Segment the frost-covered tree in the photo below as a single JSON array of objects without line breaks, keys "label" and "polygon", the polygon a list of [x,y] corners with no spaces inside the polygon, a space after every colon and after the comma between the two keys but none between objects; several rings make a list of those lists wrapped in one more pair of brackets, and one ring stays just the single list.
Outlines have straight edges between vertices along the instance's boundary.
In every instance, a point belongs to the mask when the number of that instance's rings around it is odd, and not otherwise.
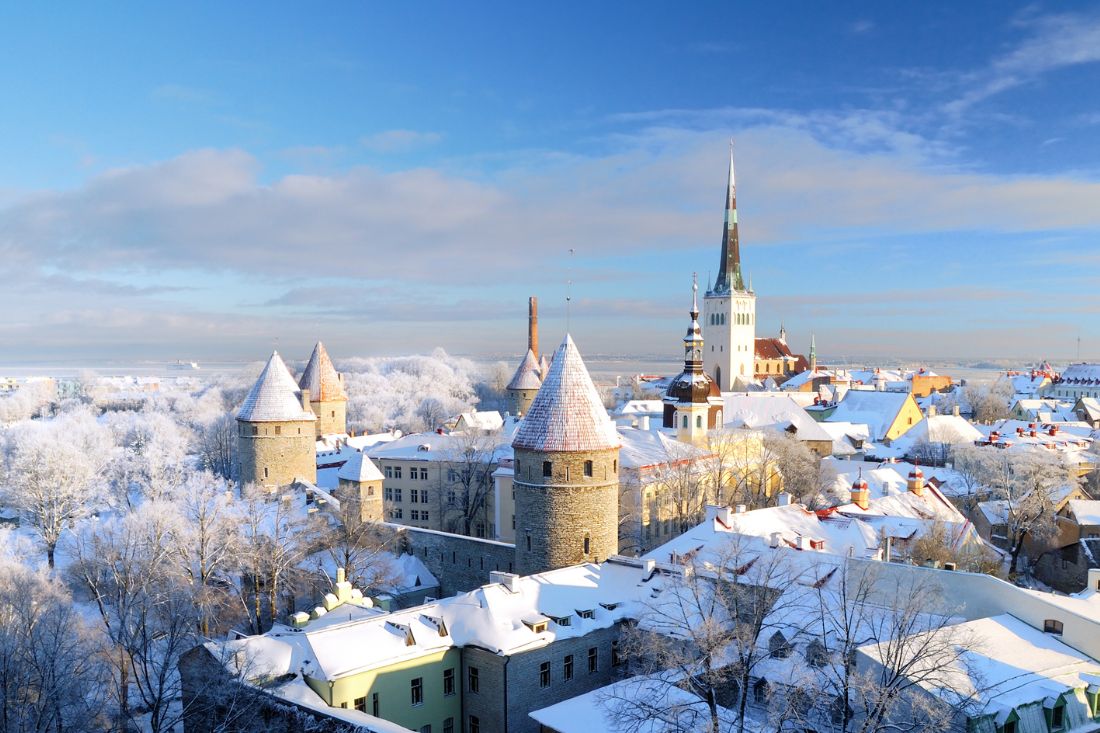
[{"label": "frost-covered tree", "polygon": [[132,505],[134,491],[149,499],[162,499],[182,482],[191,465],[188,455],[191,439],[190,431],[168,413],[147,412],[118,412],[109,414],[106,419],[116,436],[116,441],[121,449],[112,460],[111,471],[117,495],[124,505]]},{"label": "frost-covered tree", "polygon": [[208,422],[200,423],[196,428],[195,451],[200,469],[211,472],[228,480],[236,480],[238,436],[236,419],[232,413],[224,413]]},{"label": "frost-covered tree", "polygon": [[481,379],[480,369],[473,362],[451,356],[441,349],[437,349],[429,356],[415,356],[348,360],[342,363],[348,395],[347,413],[349,429],[360,431],[377,431],[395,428],[410,432],[436,428],[443,419],[470,409],[478,403],[475,388]]},{"label": "frost-covered tree", "polygon": [[74,583],[91,598],[98,611],[102,630],[114,650],[107,656],[112,665],[114,694],[120,727],[130,726],[138,708],[147,712],[149,729],[157,733],[172,731],[180,721],[182,712],[176,703],[181,692],[177,666],[180,656],[198,643],[197,614],[187,578],[178,561],[179,549],[176,543],[183,520],[170,503],[148,501],[122,517],[87,525],[75,536],[72,545],[73,562],[69,570]]},{"label": "frost-covered tree", "polygon": [[1011,561],[1010,570],[1017,571],[1020,556],[1027,540],[1042,545],[1055,537],[1058,531],[1056,493],[1074,480],[1067,466],[1057,454],[1039,450],[1023,450],[1019,451],[999,450],[989,462],[985,482],[993,490],[993,495],[1003,502],[1003,518]]},{"label": "frost-covered tree", "polygon": [[53,381],[45,380],[23,383],[13,392],[0,397],[0,424],[11,424],[19,421],[26,420],[38,415],[50,405],[58,396]]},{"label": "frost-covered tree", "polygon": [[48,574],[35,571],[9,556],[0,559],[0,730],[16,733],[46,731],[60,733],[89,731],[101,727],[107,676],[96,638],[75,609],[67,592]]},{"label": "frost-covered tree", "polygon": [[23,521],[34,530],[45,547],[49,567],[54,567],[56,549],[63,534],[96,508],[103,498],[102,471],[111,452],[112,444],[109,433],[84,411],[67,414],[48,422],[28,422],[17,424],[8,430],[5,443],[6,489],[4,493],[4,502],[19,511]]},{"label": "frost-covered tree", "polygon": [[449,444],[442,452],[445,463],[440,473],[441,484],[439,488],[445,529],[470,536],[483,533],[474,532],[477,524],[485,525],[488,499],[493,489],[492,473],[495,468],[495,450],[501,439],[500,431],[483,431],[471,429],[458,433],[451,434]]},{"label": "frost-covered tree", "polygon": [[990,384],[976,383],[969,384],[963,388],[964,399],[970,406],[975,422],[989,423],[1010,417],[1011,403],[1014,395],[1011,381],[1003,378]]}]

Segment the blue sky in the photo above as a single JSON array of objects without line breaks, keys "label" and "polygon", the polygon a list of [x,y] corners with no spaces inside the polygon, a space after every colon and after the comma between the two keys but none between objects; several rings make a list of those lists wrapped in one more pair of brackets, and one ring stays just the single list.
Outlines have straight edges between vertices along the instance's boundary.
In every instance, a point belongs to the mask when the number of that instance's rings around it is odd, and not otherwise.
[{"label": "blue sky", "polygon": [[0,360],[136,358],[259,359],[276,341],[292,356],[322,337],[335,355],[418,352],[438,345],[458,354],[509,354],[523,348],[527,294],[540,296],[544,339],[557,341],[565,327],[566,281],[573,280],[571,329],[584,353],[678,354],[693,271],[712,276],[717,267],[728,138],[736,137],[743,260],[757,290],[760,332],[775,331],[782,320],[798,345],[816,331],[820,352],[832,356],[1073,358],[1079,334],[1084,357],[1100,356],[1100,12],[1094,4],[930,3],[568,3],[542,7],[502,3],[350,5],[319,10],[280,4],[112,4],[108,7],[10,7],[0,11],[0,270],[8,286],[0,294]]}]

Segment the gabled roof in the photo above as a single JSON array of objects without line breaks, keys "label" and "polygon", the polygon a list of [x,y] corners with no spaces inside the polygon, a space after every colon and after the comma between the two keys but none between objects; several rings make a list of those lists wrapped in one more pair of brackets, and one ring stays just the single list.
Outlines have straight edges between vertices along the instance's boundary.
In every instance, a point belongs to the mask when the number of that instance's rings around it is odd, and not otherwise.
[{"label": "gabled roof", "polygon": [[527,353],[511,380],[507,386],[507,390],[524,390],[537,389],[541,388],[540,367],[531,349],[528,349]]},{"label": "gabled roof", "polygon": [[370,459],[361,452],[355,451],[338,471],[338,478],[356,482],[379,481],[383,480],[383,475]]},{"label": "gabled roof", "polygon": [[347,400],[347,396],[340,378],[332,363],[322,342],[317,342],[299,382],[300,389],[309,389],[311,401],[330,401]]},{"label": "gabled roof", "polygon": [[873,439],[882,439],[898,416],[905,404],[912,397],[910,392],[896,392],[861,390],[849,390],[834,412],[825,420],[830,421],[860,423],[868,425]]},{"label": "gabled roof", "polygon": [[238,420],[252,422],[313,421],[317,418],[312,412],[303,409],[301,403],[301,392],[277,351],[274,351],[259,377],[241,405],[237,415]]},{"label": "gabled roof", "polygon": [[787,357],[794,358],[794,356],[785,342],[778,338],[770,337],[757,337],[755,340],[755,355],[757,358],[773,360],[780,359]]},{"label": "gabled roof", "polygon": [[621,445],[619,435],[605,408],[571,336],[567,335],[556,352],[547,375],[512,443],[512,447],[540,451],[582,451],[616,449]]}]

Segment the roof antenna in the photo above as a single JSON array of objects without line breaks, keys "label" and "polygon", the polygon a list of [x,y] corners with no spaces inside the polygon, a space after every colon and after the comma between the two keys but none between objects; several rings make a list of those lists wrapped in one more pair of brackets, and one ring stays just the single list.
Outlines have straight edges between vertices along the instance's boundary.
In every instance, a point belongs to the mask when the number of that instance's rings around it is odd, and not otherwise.
[{"label": "roof antenna", "polygon": [[567,290],[566,297],[567,335],[569,335],[571,328],[571,289],[573,284],[572,275],[573,256],[575,251],[572,247],[569,250],[569,263],[567,269]]}]

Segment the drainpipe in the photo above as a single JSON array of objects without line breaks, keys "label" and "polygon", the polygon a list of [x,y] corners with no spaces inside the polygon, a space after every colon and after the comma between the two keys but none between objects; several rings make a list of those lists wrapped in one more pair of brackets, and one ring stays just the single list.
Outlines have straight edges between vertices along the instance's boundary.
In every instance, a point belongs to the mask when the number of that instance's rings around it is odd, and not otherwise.
[{"label": "drainpipe", "polygon": [[511,658],[508,654],[505,659],[503,679],[504,677],[504,717],[504,733],[508,733],[509,716],[508,691],[508,667]]}]

